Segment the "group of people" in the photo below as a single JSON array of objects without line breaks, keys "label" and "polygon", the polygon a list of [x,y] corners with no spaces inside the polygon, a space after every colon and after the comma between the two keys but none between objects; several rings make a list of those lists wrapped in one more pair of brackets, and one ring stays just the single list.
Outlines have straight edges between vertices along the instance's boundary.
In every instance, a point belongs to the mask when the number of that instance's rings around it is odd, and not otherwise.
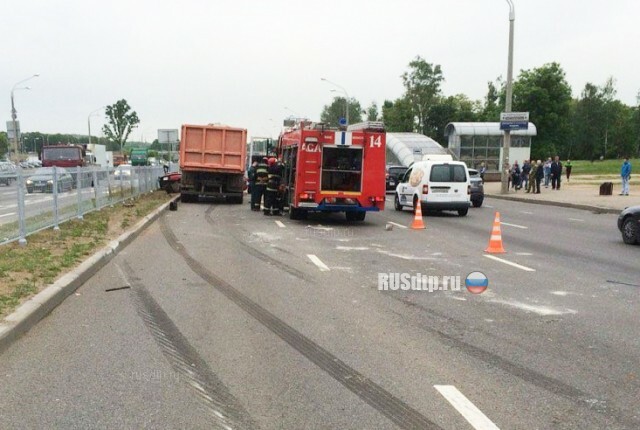
[{"label": "group of people", "polygon": [[270,158],[264,157],[260,162],[254,161],[248,171],[249,189],[251,196],[250,206],[252,211],[259,211],[262,205],[264,215],[269,216],[282,214],[284,204],[283,193],[284,184],[282,180],[284,169],[283,164],[273,157]]},{"label": "group of people", "polygon": [[564,167],[557,155],[553,160],[550,156],[544,163],[540,160],[524,160],[521,168],[517,161],[509,168],[509,188],[513,187],[516,191],[525,187],[525,193],[534,193],[539,194],[541,189],[541,184],[544,179],[545,189],[551,184],[553,190],[560,190],[562,180],[563,166],[565,170],[567,181],[571,180],[570,179],[572,167],[570,159]]}]

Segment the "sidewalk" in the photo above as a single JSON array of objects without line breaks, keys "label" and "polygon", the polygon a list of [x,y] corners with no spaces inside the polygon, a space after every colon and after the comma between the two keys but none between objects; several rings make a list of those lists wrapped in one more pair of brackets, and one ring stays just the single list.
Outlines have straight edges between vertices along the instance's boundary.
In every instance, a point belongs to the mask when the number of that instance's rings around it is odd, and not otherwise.
[{"label": "sidewalk", "polygon": [[[497,182],[484,183],[485,196],[489,197],[534,203],[576,208],[607,213],[618,213],[628,206],[640,205],[640,188],[631,186],[630,196],[619,196],[620,188],[620,181],[614,182],[613,196],[599,196],[599,184],[569,183],[565,181],[562,182],[560,190],[554,190],[550,187],[546,188],[542,185],[540,194],[526,193],[524,188],[516,192],[511,188],[508,195],[501,194],[501,183]],[[580,177],[575,177],[575,182],[580,182]]]}]

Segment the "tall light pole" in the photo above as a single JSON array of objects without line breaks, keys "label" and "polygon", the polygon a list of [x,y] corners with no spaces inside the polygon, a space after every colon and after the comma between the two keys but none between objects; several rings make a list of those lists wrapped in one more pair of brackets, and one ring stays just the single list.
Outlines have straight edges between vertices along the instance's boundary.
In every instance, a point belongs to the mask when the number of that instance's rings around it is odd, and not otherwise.
[{"label": "tall light pole", "polygon": [[14,99],[14,91],[21,89],[30,89],[30,87],[25,87],[17,88],[17,86],[31,79],[39,76],[39,74],[35,74],[20,81],[13,85],[11,92],[11,111],[12,115],[13,135],[14,157],[18,158],[17,157],[18,149],[18,133],[16,120],[17,118],[17,112],[15,108]]},{"label": "tall light pole", "polygon": [[107,106],[103,106],[93,111],[89,114],[87,119],[88,125],[88,143],[91,144],[91,131],[90,120],[91,116],[105,108]]},{"label": "tall light pole", "polygon": [[340,85],[325,78],[321,78],[321,80],[326,82],[337,87],[343,91],[346,97],[346,117],[345,117],[347,127],[349,124],[349,96],[345,88]]},{"label": "tall light pole", "polygon": [[[508,67],[506,89],[505,113],[511,112],[512,106],[512,90],[513,68],[513,56],[514,34],[515,8],[512,0],[506,0],[509,5],[510,10],[509,15],[509,19],[510,23],[509,28],[509,36]],[[508,183],[510,160],[509,162],[510,142],[510,130],[506,129],[504,132],[503,147],[503,165],[501,169],[502,173],[501,180],[501,194],[508,194]]]}]

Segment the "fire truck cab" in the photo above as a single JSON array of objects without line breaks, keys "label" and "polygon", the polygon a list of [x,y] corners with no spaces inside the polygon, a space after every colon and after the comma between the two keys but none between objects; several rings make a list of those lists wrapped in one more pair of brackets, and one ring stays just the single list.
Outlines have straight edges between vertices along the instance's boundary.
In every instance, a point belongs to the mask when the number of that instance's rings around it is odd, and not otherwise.
[{"label": "fire truck cab", "polygon": [[304,219],[309,212],[345,212],[348,221],[364,221],[367,212],[383,210],[385,201],[385,136],[384,125],[380,122],[367,122],[351,125],[345,131],[328,128],[325,124],[300,122],[280,136],[277,150],[278,156],[284,164],[285,203],[289,208],[290,219]]}]

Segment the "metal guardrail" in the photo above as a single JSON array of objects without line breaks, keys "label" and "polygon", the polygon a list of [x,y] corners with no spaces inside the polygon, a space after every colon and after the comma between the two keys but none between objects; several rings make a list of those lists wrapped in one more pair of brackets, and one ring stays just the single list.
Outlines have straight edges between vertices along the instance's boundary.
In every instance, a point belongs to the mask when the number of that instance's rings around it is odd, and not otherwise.
[{"label": "metal guardrail", "polygon": [[73,218],[82,219],[85,214],[132,198],[159,188],[158,178],[164,175],[163,166],[153,166],[135,167],[131,166],[103,167],[90,166],[75,168],[48,168],[49,175],[38,175],[43,169],[24,169],[0,170],[0,245],[15,241],[25,245],[27,236],[41,230],[49,228],[59,229],[59,224]]}]

